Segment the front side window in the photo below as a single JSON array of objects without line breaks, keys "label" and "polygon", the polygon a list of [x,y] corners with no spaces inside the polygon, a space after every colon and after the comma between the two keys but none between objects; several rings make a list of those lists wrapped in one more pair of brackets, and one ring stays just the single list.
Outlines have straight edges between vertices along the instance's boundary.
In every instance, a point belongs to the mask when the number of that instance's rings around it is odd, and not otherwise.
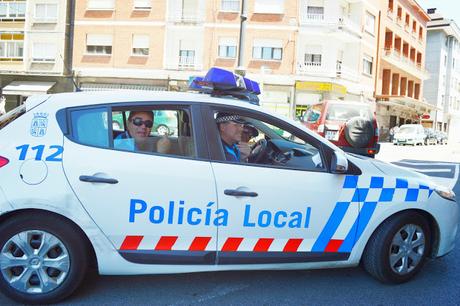
[{"label": "front side window", "polygon": [[225,110],[227,111],[214,111],[213,116],[217,137],[215,145],[220,148],[222,153],[221,158],[225,162],[250,165],[255,165],[302,170],[321,171],[325,171],[319,143],[312,138],[291,126],[268,118],[261,119],[260,116],[255,116],[243,114]]},{"label": "front side window", "polygon": [[111,55],[112,53],[112,35],[98,34],[87,34],[86,49],[86,54],[103,55]]}]

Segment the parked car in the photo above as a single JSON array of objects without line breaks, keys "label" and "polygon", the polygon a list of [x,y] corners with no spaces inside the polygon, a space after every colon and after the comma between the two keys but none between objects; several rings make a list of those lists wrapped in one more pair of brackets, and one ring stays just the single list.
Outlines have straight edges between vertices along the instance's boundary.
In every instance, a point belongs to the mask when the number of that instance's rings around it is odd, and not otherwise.
[{"label": "parked car", "polygon": [[426,136],[423,125],[418,124],[406,124],[401,126],[397,133],[395,133],[393,143],[396,145],[423,145],[425,141]]},{"label": "parked car", "polygon": [[448,137],[446,133],[441,131],[436,131],[435,134],[436,139],[438,144],[447,144],[448,142]]},{"label": "parked car", "polygon": [[436,133],[433,129],[429,128],[425,128],[425,139],[424,143],[425,145],[429,145],[431,144],[436,145],[438,142],[436,135]]},{"label": "parked car", "polygon": [[311,106],[305,114],[302,120],[306,127],[316,132],[347,152],[373,157],[379,152],[380,147],[378,126],[375,113],[370,104],[361,102],[342,101],[326,100]]}]

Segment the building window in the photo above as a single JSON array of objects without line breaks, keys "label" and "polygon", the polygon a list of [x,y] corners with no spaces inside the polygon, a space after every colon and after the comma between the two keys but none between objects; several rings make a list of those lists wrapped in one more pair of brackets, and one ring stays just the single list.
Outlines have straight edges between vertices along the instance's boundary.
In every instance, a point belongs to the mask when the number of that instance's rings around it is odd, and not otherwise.
[{"label": "building window", "polygon": [[312,20],[323,20],[324,18],[324,7],[322,6],[307,6],[307,19]]},{"label": "building window", "polygon": [[368,12],[366,12],[365,27],[365,31],[373,35],[374,35],[375,31],[375,16],[371,14]]},{"label": "building window", "polygon": [[237,52],[237,46],[236,39],[232,38],[220,38],[219,42],[218,51],[218,57],[223,58],[236,58]]},{"label": "building window", "polygon": [[221,0],[221,11],[228,12],[239,12],[240,8],[240,1],[238,0]]},{"label": "building window", "polygon": [[111,55],[112,53],[112,35],[98,34],[87,34],[86,43],[86,50],[87,54],[98,55]]},{"label": "building window", "polygon": [[363,58],[363,73],[368,75],[372,75],[373,67],[373,57],[365,55]]},{"label": "building window", "polygon": [[283,14],[284,12],[284,0],[255,0],[254,12],[256,13],[273,14]]},{"label": "building window", "polygon": [[26,7],[26,3],[25,1],[19,2],[9,1],[7,2],[1,2],[0,5],[0,19],[25,19]]},{"label": "building window", "polygon": [[192,69],[195,65],[195,50],[189,50],[183,49],[179,51],[179,68],[187,68],[192,67]]},{"label": "building window", "polygon": [[114,0],[88,0],[87,5],[87,9],[94,10],[113,10],[114,8]]},{"label": "building window", "polygon": [[56,45],[52,43],[47,43],[37,42],[33,44],[32,61],[35,62],[54,62],[56,57]]},{"label": "building window", "polygon": [[282,48],[266,47],[253,47],[253,57],[254,59],[267,60],[281,60],[282,58]]},{"label": "building window", "polygon": [[149,51],[150,39],[149,35],[144,35],[134,34],[132,38],[132,55],[137,56],[145,56],[149,55]]},{"label": "building window", "polygon": [[35,13],[34,18],[39,20],[48,21],[56,21],[58,17],[58,6],[57,4],[49,3],[40,3],[35,5]]},{"label": "building window", "polygon": [[151,0],[134,0],[134,9],[143,10],[150,10],[151,8]]},{"label": "building window", "polygon": [[310,45],[312,46],[306,46],[304,58],[304,64],[307,66],[321,66],[322,62],[322,49],[320,45],[316,46]]},{"label": "building window", "polygon": [[24,33],[0,33],[0,60],[5,61],[22,61],[23,59]]}]

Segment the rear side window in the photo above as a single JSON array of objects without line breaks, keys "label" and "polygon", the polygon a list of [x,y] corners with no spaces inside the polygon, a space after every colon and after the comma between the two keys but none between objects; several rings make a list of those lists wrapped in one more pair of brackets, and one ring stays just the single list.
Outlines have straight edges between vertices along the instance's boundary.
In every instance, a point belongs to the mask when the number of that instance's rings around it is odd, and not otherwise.
[{"label": "rear side window", "polygon": [[23,104],[18,107],[5,114],[2,116],[0,116],[0,130],[2,129],[10,123],[12,122],[21,116],[26,113],[26,106],[27,105]]},{"label": "rear side window", "polygon": [[72,133],[73,137],[77,142],[88,145],[100,147],[109,147],[108,130],[108,117],[107,108],[97,108],[71,111]]},{"label": "rear side window", "polygon": [[326,120],[334,120],[347,121],[355,117],[360,117],[366,119],[372,119],[372,113],[370,107],[362,105],[348,104],[342,103],[344,104],[330,104],[328,108],[326,116]]}]

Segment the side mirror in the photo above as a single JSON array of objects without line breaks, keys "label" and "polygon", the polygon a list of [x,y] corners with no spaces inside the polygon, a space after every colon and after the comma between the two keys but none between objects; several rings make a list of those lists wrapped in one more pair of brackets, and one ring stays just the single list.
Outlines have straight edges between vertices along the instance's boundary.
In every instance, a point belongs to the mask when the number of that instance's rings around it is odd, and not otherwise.
[{"label": "side mirror", "polygon": [[348,161],[345,154],[343,152],[335,151],[332,157],[331,167],[331,171],[332,173],[341,174],[346,173],[348,170]]}]

